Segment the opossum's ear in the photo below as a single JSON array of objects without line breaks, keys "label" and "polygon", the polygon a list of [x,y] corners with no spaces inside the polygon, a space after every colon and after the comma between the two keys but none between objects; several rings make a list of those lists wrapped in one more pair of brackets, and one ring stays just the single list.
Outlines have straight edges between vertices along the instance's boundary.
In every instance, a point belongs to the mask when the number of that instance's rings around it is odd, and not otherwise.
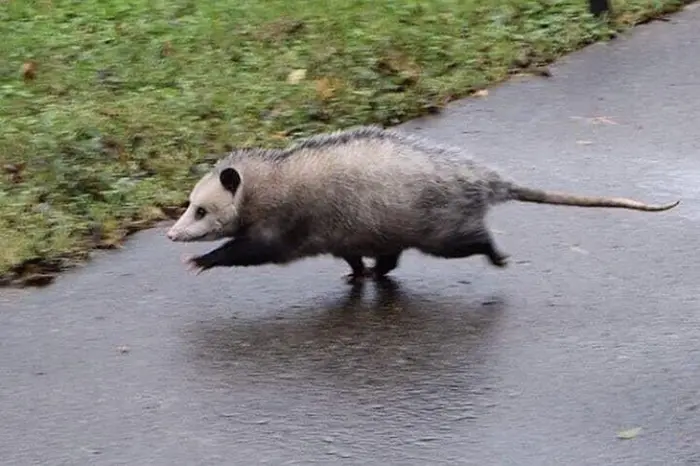
[{"label": "opossum's ear", "polygon": [[234,169],[229,167],[222,170],[219,176],[220,181],[223,187],[228,190],[234,195],[239,186],[241,181],[241,178],[238,172]]}]

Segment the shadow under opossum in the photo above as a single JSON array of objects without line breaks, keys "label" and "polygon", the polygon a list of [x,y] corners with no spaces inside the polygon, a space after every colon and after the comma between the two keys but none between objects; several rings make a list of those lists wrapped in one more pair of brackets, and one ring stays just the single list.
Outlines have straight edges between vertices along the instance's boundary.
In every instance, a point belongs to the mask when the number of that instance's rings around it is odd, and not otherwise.
[{"label": "shadow under opossum", "polygon": [[305,387],[330,385],[335,389],[356,393],[365,389],[384,390],[396,394],[397,389],[412,389],[423,383],[434,384],[436,378],[444,377],[443,383],[460,386],[462,390],[484,385],[487,374],[485,370],[490,337],[506,307],[500,298],[482,299],[469,301],[428,297],[403,291],[396,280],[387,278],[374,283],[376,291],[375,300],[367,302],[362,296],[370,283],[355,285],[341,298],[313,307],[290,307],[263,318],[219,318],[198,323],[187,330],[193,352],[191,362],[203,377],[216,379],[232,388],[262,382]]}]

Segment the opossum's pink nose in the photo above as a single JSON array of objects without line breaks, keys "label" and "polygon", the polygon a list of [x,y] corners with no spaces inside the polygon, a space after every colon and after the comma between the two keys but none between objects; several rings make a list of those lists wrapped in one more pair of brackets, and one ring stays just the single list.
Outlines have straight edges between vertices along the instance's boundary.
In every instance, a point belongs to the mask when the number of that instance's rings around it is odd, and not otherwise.
[{"label": "opossum's pink nose", "polygon": [[176,236],[175,232],[171,229],[172,230],[168,230],[168,231],[166,234],[167,238],[171,240],[172,241],[176,241]]}]

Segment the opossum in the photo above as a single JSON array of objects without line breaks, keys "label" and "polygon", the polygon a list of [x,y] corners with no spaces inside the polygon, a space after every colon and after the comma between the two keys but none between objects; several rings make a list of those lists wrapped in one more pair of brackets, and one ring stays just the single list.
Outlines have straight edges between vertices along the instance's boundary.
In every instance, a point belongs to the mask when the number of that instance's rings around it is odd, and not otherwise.
[{"label": "opossum", "polygon": [[[305,258],[327,254],[347,262],[352,272],[345,277],[352,281],[366,277],[382,278],[395,269],[403,252],[412,248],[433,257],[451,259],[482,255],[495,267],[506,267],[509,255],[498,248],[484,218],[492,206],[512,200],[526,202],[586,207],[622,208],[643,211],[667,211],[681,202],[655,206],[624,198],[594,197],[548,191],[523,186],[501,175],[494,169],[475,161],[459,148],[440,145],[418,137],[371,125],[314,136],[282,149],[256,147],[237,149],[228,154],[197,182],[190,194],[188,208],[166,234],[169,239],[178,242],[209,241],[232,238],[207,254],[188,258],[186,262],[199,273],[214,267],[252,266],[271,264],[284,265]],[[366,269],[362,257],[375,258],[374,268]]]}]

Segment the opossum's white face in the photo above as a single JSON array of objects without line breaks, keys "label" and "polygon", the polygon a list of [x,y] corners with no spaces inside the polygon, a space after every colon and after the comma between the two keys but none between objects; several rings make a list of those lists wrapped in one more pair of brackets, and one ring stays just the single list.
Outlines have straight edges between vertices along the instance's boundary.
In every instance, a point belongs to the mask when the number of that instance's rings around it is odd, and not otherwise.
[{"label": "opossum's white face", "polygon": [[213,241],[232,236],[236,231],[238,216],[238,206],[242,195],[240,190],[241,178],[237,171],[232,168],[226,168],[218,175],[211,173],[204,176],[195,186],[190,194],[188,208],[166,234],[170,240],[178,242]]}]

